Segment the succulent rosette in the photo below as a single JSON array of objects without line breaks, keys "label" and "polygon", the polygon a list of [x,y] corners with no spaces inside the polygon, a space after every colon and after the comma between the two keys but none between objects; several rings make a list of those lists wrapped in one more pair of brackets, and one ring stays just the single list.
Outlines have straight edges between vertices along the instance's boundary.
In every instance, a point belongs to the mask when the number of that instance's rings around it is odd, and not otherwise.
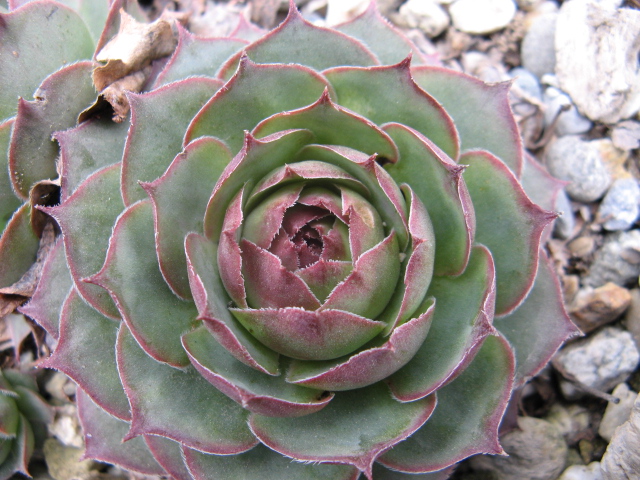
[{"label": "succulent rosette", "polygon": [[501,453],[497,431],[513,390],[539,371],[566,338],[576,333],[563,308],[557,279],[540,248],[544,229],[554,218],[552,193],[559,186],[532,161],[523,159],[521,141],[507,101],[508,84],[487,85],[466,75],[435,66],[371,7],[357,18],[332,30],[305,22],[292,1],[286,21],[254,41],[258,32],[243,23],[232,38],[200,39],[179,26],[178,47],[144,93],[127,93],[131,120],[118,124],[96,117],[53,135],[60,147],[61,205],[37,208],[55,218],[62,234],[45,263],[37,293],[21,310],[39,322],[58,342],[46,365],[63,371],[79,384],[78,402],[88,456],[143,473],[188,478],[356,479],[362,474],[368,478],[446,478],[456,462],[476,453]]},{"label": "succulent rosette", "polygon": [[52,421],[53,417],[50,407],[39,394],[36,382],[32,376],[13,369],[0,370],[0,479],[8,479],[18,472],[28,476],[27,467],[36,445],[41,444],[46,436],[46,424]]}]

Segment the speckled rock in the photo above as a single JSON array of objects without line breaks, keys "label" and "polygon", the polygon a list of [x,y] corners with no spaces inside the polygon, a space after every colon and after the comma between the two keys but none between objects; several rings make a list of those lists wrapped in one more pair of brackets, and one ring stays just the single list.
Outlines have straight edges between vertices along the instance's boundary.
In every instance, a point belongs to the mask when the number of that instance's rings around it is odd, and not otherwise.
[{"label": "speckled rock", "polygon": [[574,404],[564,405],[560,403],[553,403],[545,419],[557,427],[563,436],[566,442],[569,446],[573,446],[577,444],[579,440],[585,437],[585,436],[592,427],[591,415],[588,409],[578,404]]},{"label": "speckled rock", "polygon": [[508,457],[494,456],[480,456],[472,458],[472,466],[482,470],[488,470],[499,480],[556,480],[565,467],[568,448],[561,433],[556,426],[544,420],[531,417],[518,417],[518,424],[519,428],[501,437],[501,443],[504,449],[509,455]]},{"label": "speckled rock", "polygon": [[428,37],[433,38],[441,34],[449,26],[450,20],[448,15],[444,9],[434,1],[428,0],[409,0],[399,8],[400,17],[405,25],[410,28],[420,28]]},{"label": "speckled rock", "polygon": [[[553,87],[549,87],[544,91],[543,100],[546,108],[544,116],[545,126],[549,127],[558,115],[555,127],[555,133],[559,136],[586,133],[592,128],[592,122],[580,114],[568,95]],[[567,108],[569,109],[558,113],[562,108]]]},{"label": "speckled rock", "polygon": [[600,462],[592,462],[588,465],[573,465],[567,468],[557,480],[603,480]]},{"label": "speckled rock", "polygon": [[603,476],[605,480],[637,480],[640,469],[640,394],[636,398],[629,420],[616,430],[608,447],[601,461],[601,465]]},{"label": "speckled rock", "polygon": [[507,26],[516,14],[516,5],[513,0],[458,0],[450,5],[449,10],[454,26],[458,29],[466,33],[475,34],[487,34],[501,29]]},{"label": "speckled rock", "polygon": [[638,182],[635,178],[622,178],[614,181],[608,190],[600,205],[598,212],[600,219],[604,220],[603,227],[608,230],[612,231],[627,230],[634,224],[640,213],[640,189]]},{"label": "speckled rock", "polygon": [[[603,391],[609,391],[618,384],[625,381],[636,368],[640,359],[640,354],[631,335],[628,331],[613,327],[607,327],[594,335],[567,345],[553,357],[553,365],[559,370],[569,375],[588,387]],[[578,398],[579,394],[570,383],[563,381],[561,387],[564,395],[568,398],[573,399]]]},{"label": "speckled rock", "polygon": [[638,393],[631,390],[626,383],[621,383],[613,390],[612,395],[620,400],[618,404],[609,401],[603,417],[599,426],[598,433],[601,437],[610,442],[616,429],[629,419],[636,398]]},{"label": "speckled rock", "polygon": [[593,142],[585,141],[577,136],[569,135],[557,139],[549,145],[545,153],[546,164],[551,174],[559,178],[570,182],[566,187],[567,194],[575,200],[583,202],[591,202],[601,198],[611,184],[611,177],[602,159],[598,145]]},{"label": "speckled rock", "polygon": [[630,231],[608,234],[602,247],[596,254],[593,262],[590,267],[589,272],[583,279],[583,284],[587,286],[598,287],[608,282],[612,282],[621,285],[637,284],[640,273],[640,230],[631,230]]},{"label": "speckled rock", "polygon": [[557,13],[553,12],[537,16],[532,22],[523,39],[521,47],[521,60],[524,67],[540,78],[547,73],[553,73],[555,69],[556,58],[555,53],[555,34],[557,17]]},{"label": "speckled rock", "polygon": [[569,307],[569,312],[574,323],[585,333],[590,332],[606,324],[618,319],[629,307],[631,300],[630,292],[625,288],[608,281],[605,285],[597,288],[587,287],[580,289]]}]

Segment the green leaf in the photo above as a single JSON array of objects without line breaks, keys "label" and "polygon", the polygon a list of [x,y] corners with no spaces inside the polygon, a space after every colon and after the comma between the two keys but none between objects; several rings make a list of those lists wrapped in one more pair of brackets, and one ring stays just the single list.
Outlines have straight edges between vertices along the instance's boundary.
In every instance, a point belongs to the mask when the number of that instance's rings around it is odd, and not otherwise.
[{"label": "green leaf", "polygon": [[15,195],[9,174],[8,151],[10,137],[14,120],[12,119],[0,124],[0,231],[4,229],[6,224],[9,220],[14,212],[20,206],[21,200]]},{"label": "green leaf", "polygon": [[62,310],[60,323],[60,337],[53,355],[44,361],[43,366],[60,370],[72,378],[95,402],[112,415],[123,420],[130,420],[129,404],[124,392],[116,367],[115,345],[119,323],[105,317],[85,303],[74,289],[70,293]]},{"label": "green leaf", "polygon": [[250,420],[251,429],[263,443],[275,451],[299,460],[344,463],[353,465],[370,477],[373,461],[383,452],[409,436],[424,424],[431,414],[435,406],[435,396],[408,403],[400,403],[391,398],[387,389],[383,384],[378,383],[366,388],[340,392],[328,406],[316,413],[297,418],[273,418],[252,414]]},{"label": "green leaf", "polygon": [[538,373],[548,362],[552,356],[567,339],[580,334],[579,329],[572,323],[565,310],[561,289],[558,278],[548,258],[541,252],[536,280],[532,289],[522,305],[511,314],[495,320],[494,325],[509,341],[514,349],[516,357],[516,384],[519,386]]},{"label": "green leaf", "polygon": [[509,82],[491,85],[465,74],[441,67],[419,66],[412,68],[413,79],[418,84],[438,101],[453,119],[460,136],[462,151],[473,149],[485,149],[497,156],[519,176],[522,169],[522,143],[517,125],[513,116],[508,99]]},{"label": "green leaf", "polygon": [[9,153],[9,163],[14,185],[21,195],[26,199],[32,186],[40,180],[57,178],[56,163],[59,153],[57,144],[51,137],[55,131],[65,130],[76,125],[78,113],[94,101],[96,94],[91,78],[93,67],[92,62],[79,62],[64,68],[47,77],[34,94],[35,100],[27,101],[21,98],[18,103],[18,109],[14,124]]},{"label": "green leaf", "polygon": [[[113,232],[104,266],[97,274],[87,280],[107,289],[116,302],[123,319],[147,353],[158,361],[181,367],[189,364],[188,359],[180,343],[180,336],[194,325],[197,314],[194,304],[180,299],[172,293],[161,274],[158,265],[154,241],[154,223],[151,203],[147,201],[140,201],[127,208],[118,219]],[[144,294],[140,293],[140,285],[144,285]]]},{"label": "green leaf", "polygon": [[447,468],[438,472],[419,474],[407,474],[387,469],[378,463],[374,463],[373,474],[375,480],[448,480],[456,468]]},{"label": "green leaf", "polygon": [[78,126],[69,130],[56,132],[53,137],[60,143],[61,187],[61,195],[63,200],[70,196],[87,177],[104,167],[118,163],[122,160],[122,154],[129,127],[129,121],[117,123],[108,118],[95,118],[82,123]]},{"label": "green leaf", "polygon": [[119,187],[120,165],[118,164],[103,169],[88,177],[78,189],[59,206],[42,209],[56,219],[62,230],[69,268],[77,289],[82,297],[101,313],[111,318],[118,318],[119,314],[112,300],[103,288],[86,283],[83,279],[97,272],[103,264],[114,223],[123,206]]},{"label": "green leaf", "polygon": [[501,337],[489,336],[468,368],[451,383],[438,390],[438,404],[433,415],[426,424],[409,438],[381,456],[378,461],[389,468],[409,473],[424,473],[438,471],[474,454],[481,453],[499,454],[503,452],[498,441],[498,428],[511,394],[513,384],[514,362],[513,354],[507,342]]},{"label": "green leaf", "polygon": [[243,147],[244,130],[250,131],[262,120],[274,114],[303,107],[316,101],[327,85],[326,79],[311,69],[298,65],[257,65],[244,56],[237,71],[231,80],[207,103],[193,120],[185,136],[186,143],[200,136],[213,136],[220,139],[228,145],[233,154]]},{"label": "green leaf", "polygon": [[229,455],[233,455],[246,451],[256,445],[257,441],[246,424],[248,412],[209,383],[193,368],[178,369],[155,361],[142,350],[127,328],[123,325],[119,333],[117,348],[118,368],[131,404],[132,416],[132,424],[127,439],[142,434],[157,434],[176,440],[187,446],[205,452]]},{"label": "green leaf", "polygon": [[234,38],[204,38],[193,35],[178,23],[178,44],[172,56],[155,82],[155,88],[179,80],[192,76],[202,76],[215,77],[223,63],[232,55],[248,45],[247,41]]},{"label": "green leaf", "polygon": [[296,462],[267,448],[262,445],[258,445],[249,451],[238,455],[231,456],[209,455],[190,449],[184,449],[185,460],[190,470],[198,479],[205,480],[227,479],[240,480],[262,480],[266,479],[291,480],[356,480],[359,476],[359,471],[355,468],[347,465],[313,464]]},{"label": "green leaf", "polygon": [[186,299],[191,299],[185,252],[184,240],[188,232],[202,232],[206,207],[215,183],[226,166],[231,160],[231,155],[225,145],[211,137],[202,137],[188,145],[182,153],[177,156],[163,176],[151,183],[142,184],[153,203],[156,237],[156,247],[161,271],[171,289],[180,297]]},{"label": "green leaf", "polygon": [[181,444],[165,437],[154,435],[143,436],[146,444],[158,463],[162,466],[171,477],[176,480],[194,480],[189,472],[183,460],[183,449]]},{"label": "green leaf", "polygon": [[132,438],[123,444],[123,440],[129,429],[129,424],[108,414],[92,402],[92,399],[78,388],[77,395],[78,412],[85,439],[85,456],[100,461],[120,465],[129,470],[147,475],[165,475],[164,471],[154,459],[142,438]]},{"label": "green leaf", "polygon": [[0,466],[0,479],[5,480],[9,479],[17,472],[30,476],[27,470],[27,466],[33,452],[35,443],[33,431],[26,418],[22,414],[20,417],[16,439],[10,442],[11,447],[10,451],[5,460]]},{"label": "green leaf", "polygon": [[[379,63],[377,58],[359,41],[335,30],[316,26],[305,20],[294,5],[290,5],[289,13],[284,22],[244,50],[254,62],[264,64],[274,63],[285,64],[298,64],[310,67],[319,71],[336,66],[348,65],[361,66],[375,65]],[[227,77],[237,63],[239,55],[235,55],[222,69],[221,76]]]},{"label": "green leaf", "polygon": [[337,97],[337,103],[365,117],[378,125],[395,122],[414,129],[424,135],[455,160],[459,153],[459,141],[457,131],[451,118],[443,108],[413,80],[410,69],[410,60],[408,59],[397,64],[389,66],[363,68],[349,67],[339,67],[323,72],[335,90]]},{"label": "green leaf", "polygon": [[13,116],[16,112],[18,97],[30,98],[46,76],[63,66],[79,60],[92,58],[94,46],[91,36],[85,24],[78,14],[69,8],[53,2],[35,2],[8,13],[0,13],[0,36],[2,40],[0,47],[0,70],[2,74],[0,93],[0,120]]},{"label": "green leaf", "polygon": [[15,399],[5,395],[0,395],[0,442],[10,438],[15,438],[18,432],[18,429],[20,413],[17,407]]},{"label": "green leaf", "polygon": [[175,156],[181,152],[184,133],[192,118],[212,95],[219,89],[220,83],[212,79],[192,78],[142,94],[129,93],[128,97],[131,108],[131,127],[127,140],[123,158],[122,188],[126,206],[147,197],[138,182],[151,182],[163,174]]},{"label": "green leaf", "polygon": [[216,387],[247,410],[269,416],[284,417],[305,415],[317,411],[326,406],[333,396],[319,390],[301,387],[287,383],[282,375],[278,376],[267,375],[241,363],[222,347],[203,326],[184,335],[182,341],[191,361],[200,374]]},{"label": "green leaf", "polygon": [[465,185],[461,175],[463,169],[454,162],[428,139],[418,132],[400,124],[388,124],[384,128],[394,141],[400,153],[400,160],[394,164],[388,164],[384,167],[398,183],[405,183],[409,185],[427,208],[434,230],[436,241],[436,251],[434,269],[434,275],[454,275],[462,273],[467,263],[474,236],[473,208]]},{"label": "green leaf", "polygon": [[475,209],[477,224],[476,241],[488,247],[494,258],[497,284],[496,315],[501,315],[511,312],[521,303],[533,284],[537,270],[540,240],[544,227],[555,218],[555,214],[548,212],[531,202],[512,173],[499,159],[484,151],[466,152],[461,158],[461,162],[470,165],[464,175]]},{"label": "green leaf", "polygon": [[8,286],[18,281],[31,266],[36,259],[36,255],[39,247],[39,242],[31,227],[30,220],[31,209],[28,201],[16,211],[7,225],[0,239],[0,265],[2,265],[2,269],[0,269],[0,286]]},{"label": "green leaf", "polygon": [[472,359],[487,335],[493,332],[491,321],[493,317],[493,303],[495,299],[495,275],[492,257],[485,247],[474,247],[468,267],[462,275],[455,277],[434,277],[427,295],[436,297],[436,307],[433,321],[428,336],[414,357],[403,367],[389,378],[388,382],[394,395],[402,401],[411,401],[425,396],[433,392],[462,372]]}]

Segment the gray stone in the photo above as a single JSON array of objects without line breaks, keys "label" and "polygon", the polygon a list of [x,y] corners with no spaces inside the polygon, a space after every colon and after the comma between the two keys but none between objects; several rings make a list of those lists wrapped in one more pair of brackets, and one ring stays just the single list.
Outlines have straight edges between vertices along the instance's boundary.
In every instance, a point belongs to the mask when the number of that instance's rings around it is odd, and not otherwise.
[{"label": "gray stone", "polygon": [[453,24],[457,29],[466,33],[475,34],[488,34],[506,27],[514,17],[516,12],[516,5],[513,0],[458,0],[450,5],[449,11]]},{"label": "gray stone", "polygon": [[619,403],[609,402],[607,406],[603,417],[599,426],[598,433],[601,437],[610,442],[616,429],[629,419],[636,398],[638,394],[630,389],[625,382],[615,386],[615,388],[611,394],[619,399]]},{"label": "gray stone", "polygon": [[542,91],[537,77],[533,73],[522,67],[518,67],[513,69],[509,72],[509,76],[514,79],[514,86],[520,89],[528,95],[538,100],[542,100]]},{"label": "gray stone", "polygon": [[605,480],[638,480],[638,472],[640,472],[640,395],[637,395],[629,420],[616,430],[608,447],[601,461],[601,465],[603,476]]},{"label": "gray stone", "polygon": [[631,297],[631,303],[626,313],[624,321],[626,328],[630,331],[633,336],[637,346],[640,348],[640,289],[636,288],[630,291]]},{"label": "gray stone", "polygon": [[593,462],[588,465],[573,465],[567,468],[559,478],[558,480],[603,480],[603,475],[602,475],[600,462]]},{"label": "gray stone", "polygon": [[521,57],[523,66],[540,78],[547,73],[554,73],[556,60],[554,36],[555,37],[557,13],[548,13],[537,16],[532,22],[522,42],[521,49]]},{"label": "gray stone", "polygon": [[618,123],[613,129],[611,134],[613,143],[616,147],[622,150],[628,150],[640,148],[640,122],[630,120],[629,120]]},{"label": "gray stone", "polygon": [[563,437],[557,427],[544,420],[531,417],[518,417],[518,429],[512,431],[501,437],[501,443],[503,448],[509,456],[505,457],[495,456],[480,456],[472,458],[472,465],[479,469],[491,471],[498,480],[555,480],[563,470],[565,466],[568,449]]},{"label": "gray stone", "polygon": [[[618,384],[626,380],[635,369],[640,361],[640,354],[630,333],[615,327],[607,327],[594,335],[567,345],[554,356],[553,363],[555,368],[572,377],[586,386],[602,391],[608,391]],[[571,388],[568,383],[563,381],[561,385],[564,394],[569,398],[576,398],[576,392]]]},{"label": "gray stone", "polygon": [[594,142],[585,141],[573,135],[559,138],[550,144],[546,151],[546,164],[551,174],[558,178],[569,181],[566,190],[570,197],[580,202],[591,202],[597,200],[604,194],[611,183],[611,176],[603,161],[600,149]]},{"label": "gray stone", "polygon": [[[549,127],[558,115],[558,118],[555,127],[555,131],[558,136],[586,133],[592,128],[592,122],[581,115],[571,101],[570,97],[561,91],[553,87],[549,87],[544,91],[543,100],[546,108],[544,118],[546,127]],[[568,107],[568,109],[559,113],[563,107]]]},{"label": "gray stone", "polygon": [[596,287],[601,286],[608,282],[612,282],[622,286],[637,283],[640,272],[640,231],[636,230],[608,234],[603,245],[596,255],[588,273],[583,279],[583,285]]},{"label": "gray stone", "polygon": [[404,24],[410,28],[420,28],[428,37],[433,38],[441,34],[449,26],[450,20],[448,15],[444,9],[438,4],[429,0],[409,0],[401,6],[399,12]]},{"label": "gray stone", "polygon": [[522,10],[527,11],[531,11],[533,10],[541,4],[544,0],[516,0],[518,7]]},{"label": "gray stone", "polygon": [[617,8],[617,1],[579,0],[571,0],[563,3],[558,15],[555,43],[556,49],[556,73],[562,90],[569,94],[582,114],[592,120],[610,124],[616,123],[620,120],[632,117],[640,108],[640,71],[637,66],[638,42],[638,33],[640,29],[640,10],[629,8]]},{"label": "gray stone", "polygon": [[634,224],[640,213],[640,188],[637,181],[633,178],[622,178],[613,182],[599,207],[598,214],[601,220],[605,220],[603,227],[608,230],[612,231],[627,230]]},{"label": "gray stone", "polygon": [[555,403],[551,405],[550,410],[545,419],[557,427],[563,436],[569,446],[576,445],[581,438],[584,438],[586,432],[591,429],[591,416],[588,410],[583,406],[576,404],[572,404],[565,406],[560,403]]}]

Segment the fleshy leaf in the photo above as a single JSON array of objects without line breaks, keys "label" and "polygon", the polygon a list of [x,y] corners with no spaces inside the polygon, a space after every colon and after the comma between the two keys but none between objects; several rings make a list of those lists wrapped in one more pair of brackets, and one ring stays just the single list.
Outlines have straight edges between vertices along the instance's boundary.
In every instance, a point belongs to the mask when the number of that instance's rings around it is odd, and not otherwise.
[{"label": "fleshy leaf", "polygon": [[514,368],[514,356],[508,344],[502,337],[489,336],[468,368],[451,383],[438,390],[438,405],[433,415],[426,424],[409,438],[379,458],[378,462],[392,469],[410,473],[424,473],[437,471],[476,453],[485,453],[498,454],[503,453],[498,440],[498,428],[512,392]]},{"label": "fleshy leaf", "polygon": [[409,436],[424,424],[432,413],[436,403],[435,395],[410,403],[400,403],[391,398],[385,386],[379,383],[363,389],[352,390],[338,394],[329,405],[317,413],[297,418],[276,419],[255,414],[250,415],[250,423],[251,429],[261,441],[271,449],[298,460],[343,463],[353,465],[363,472],[370,480],[372,464],[379,455]]},{"label": "fleshy leaf", "polygon": [[473,358],[486,336],[494,331],[492,323],[495,295],[495,273],[491,256],[486,248],[478,246],[473,248],[468,267],[462,275],[455,277],[434,277],[428,293],[437,299],[437,305],[429,334],[417,353],[406,365],[391,376],[387,381],[394,396],[401,401],[411,401],[428,395],[453,379],[456,375],[460,374]]},{"label": "fleshy leaf", "polygon": [[20,206],[21,201],[14,193],[9,174],[8,159],[7,155],[10,137],[14,120],[12,119],[0,124],[0,231],[3,230],[6,224],[15,210]]},{"label": "fleshy leaf", "polygon": [[[209,383],[192,367],[181,370],[157,362],[148,356],[139,346],[127,328],[122,326],[118,335],[117,352],[118,366],[125,389],[131,403],[132,425],[126,439],[143,434],[161,435],[180,442],[184,445],[204,452],[228,455],[241,453],[255,446],[257,441],[246,425],[247,412]],[[171,395],[163,394],[171,391]]]},{"label": "fleshy leaf", "polygon": [[333,309],[326,309],[311,311],[293,307],[276,309],[265,308],[259,310],[230,308],[234,315],[245,327],[249,332],[270,348],[288,357],[305,360],[326,360],[349,354],[370,340],[385,327],[381,322],[376,322],[350,312]]},{"label": "fleshy leaf", "polygon": [[[191,294],[188,281],[184,242],[185,237],[190,231],[203,231],[204,216],[207,202],[217,180],[232,157],[225,145],[210,137],[203,137],[191,143],[174,160],[163,176],[153,182],[141,185],[147,192],[153,204],[156,244],[160,270],[172,291],[182,298],[191,299]],[[181,202],[175,202],[178,197]]]},{"label": "fleshy leaf", "polygon": [[408,58],[394,65],[368,68],[340,67],[323,72],[335,89],[338,103],[342,106],[360,114],[378,125],[393,122],[402,124],[419,132],[429,139],[453,159],[457,159],[459,152],[459,140],[456,128],[451,118],[438,102],[415,83],[411,75],[410,64],[411,59]]},{"label": "fleshy leaf", "polygon": [[308,130],[289,130],[258,140],[250,134],[246,135],[243,148],[234,158],[220,177],[208,204],[205,217],[204,232],[207,237],[218,242],[227,208],[232,199],[244,185],[249,192],[257,181],[276,168],[282,166],[293,158],[296,153],[305,145],[311,143],[313,136]]},{"label": "fleshy leaf", "polygon": [[185,447],[184,454],[185,460],[194,478],[198,480],[216,480],[221,478],[239,480],[263,480],[267,478],[282,480],[356,480],[361,473],[355,468],[347,465],[313,464],[295,462],[259,444],[249,451],[235,456],[208,455]]},{"label": "fleshy leaf", "polygon": [[492,85],[468,75],[445,68],[437,67],[418,66],[411,69],[415,82],[436,99],[453,119],[461,139],[461,150],[482,149],[488,150],[499,158],[519,176],[522,169],[522,143],[518,128],[512,113],[508,99],[508,91],[511,86],[508,82]]},{"label": "fleshy leaf", "polygon": [[123,206],[119,191],[120,164],[103,168],[103,169],[88,177],[78,189],[59,206],[41,209],[55,218],[62,229],[68,264],[75,286],[82,297],[101,313],[111,318],[118,318],[119,314],[112,300],[103,288],[83,282],[84,278],[98,271],[104,261],[110,235],[115,221]]},{"label": "fleshy leaf", "polygon": [[3,87],[0,91],[0,119],[5,119],[14,115],[16,111],[18,97],[29,98],[48,74],[57,70],[64,65],[79,60],[92,58],[93,44],[90,34],[81,18],[69,8],[53,2],[39,1],[29,3],[23,7],[8,13],[0,13],[0,36],[2,40],[0,47],[0,70],[4,79],[19,79],[19,81],[3,82]]},{"label": "fleshy leaf", "polygon": [[183,460],[182,447],[180,443],[174,441],[164,437],[153,435],[147,435],[143,437],[149,449],[156,460],[174,480],[193,480]]},{"label": "fleshy leaf", "polygon": [[[180,343],[180,336],[194,324],[197,313],[193,303],[181,300],[171,292],[160,272],[155,251],[153,217],[152,207],[150,201],[141,201],[127,208],[118,218],[109,243],[109,248],[103,268],[94,276],[86,280],[107,289],[116,303],[123,319],[145,351],[159,362],[164,362],[174,366],[188,366],[188,359]],[[138,290],[140,285],[145,285],[145,295],[139,295]]]},{"label": "fleshy leaf", "polygon": [[203,326],[183,336],[183,344],[195,368],[213,385],[247,410],[268,416],[281,417],[291,417],[305,415],[318,411],[327,405],[334,396],[321,391],[297,386],[286,383],[283,376],[270,376],[249,367],[239,362],[220,345]]},{"label": "fleshy leaf", "polygon": [[67,264],[62,239],[59,239],[47,258],[43,267],[38,287],[28,303],[20,307],[19,311],[33,319],[57,340],[59,333],[60,312],[64,301],[73,283]]},{"label": "fleshy leaf", "polygon": [[408,474],[387,469],[379,463],[374,463],[373,474],[375,480],[448,480],[455,470],[456,465],[436,472],[417,474]]},{"label": "fleshy leaf", "polygon": [[243,147],[243,132],[252,130],[261,120],[279,112],[297,109],[313,103],[320,96],[327,85],[326,79],[311,69],[298,65],[257,65],[247,58],[243,57],[236,73],[222,89],[217,92],[192,121],[185,135],[185,144],[200,136],[213,136],[220,139],[227,144],[232,152],[236,152]]},{"label": "fleshy leaf", "polygon": [[39,242],[31,227],[30,218],[30,205],[26,203],[16,211],[7,225],[0,239],[0,265],[2,265],[2,269],[0,269],[0,286],[8,286],[18,281],[29,268],[35,260],[38,250]]},{"label": "fleshy leaf", "polygon": [[21,473],[30,478],[30,476],[27,470],[27,466],[34,449],[34,435],[29,423],[24,416],[20,415],[20,420],[18,425],[17,436],[10,444],[11,448],[5,460],[0,466],[0,479],[9,479],[17,472]]},{"label": "fleshy leaf", "polygon": [[263,345],[244,329],[228,310],[229,298],[226,294],[219,275],[217,260],[217,245],[202,236],[192,233],[187,236],[185,243],[190,284],[199,315],[218,342],[239,361],[266,374],[278,375],[278,354]]},{"label": "fleshy leaf", "polygon": [[93,101],[96,94],[91,81],[91,72],[94,65],[90,62],[79,62],[64,68],[47,77],[34,94],[35,100],[29,102],[22,98],[18,101],[18,109],[14,125],[9,152],[9,162],[12,179],[16,190],[23,198],[27,198],[31,187],[40,180],[57,177],[56,166],[58,147],[51,137],[54,132],[76,126],[77,114]]},{"label": "fleshy leaf", "polygon": [[85,458],[91,458],[104,462],[119,465],[129,470],[147,475],[165,475],[166,473],[155,460],[148,449],[142,438],[134,438],[122,444],[122,440],[129,429],[128,423],[113,417],[94,404],[90,398],[81,390],[77,390],[77,397],[78,412],[85,439]]},{"label": "fleshy leaf", "polygon": [[0,442],[6,441],[6,440],[17,436],[20,419],[20,413],[18,409],[14,398],[12,398],[7,395],[0,395]]},{"label": "fleshy leaf", "polygon": [[523,303],[515,312],[494,321],[495,327],[503,333],[514,349],[516,357],[516,386],[520,386],[530,378],[538,373],[548,362],[552,356],[566,340],[579,334],[579,330],[570,320],[565,310],[559,281],[548,258],[545,253],[541,251],[540,256],[537,278],[531,291]]},{"label": "fleshy leaf", "polygon": [[347,22],[336,26],[335,29],[361,41],[377,56],[383,65],[392,65],[401,61],[409,54],[413,54],[413,63],[417,65],[424,64],[426,59],[419,49],[398,29],[393,26],[390,22],[380,15],[375,2],[371,1],[368,8],[361,14]]},{"label": "fleshy leaf", "polygon": [[44,361],[43,366],[60,370],[75,380],[89,396],[108,413],[123,420],[130,420],[129,404],[122,387],[115,364],[115,344],[119,323],[105,317],[84,303],[75,290],[72,290],[66,300],[62,310],[60,324],[60,338],[53,355]]},{"label": "fleshy leaf", "polygon": [[96,119],[84,122],[75,128],[55,133],[54,137],[60,145],[61,193],[62,200],[68,198],[86,178],[101,168],[118,163],[122,160],[122,154],[129,126],[128,122],[117,123],[108,118]]},{"label": "fleshy leaf", "polygon": [[193,35],[178,23],[178,44],[172,56],[156,80],[155,88],[175,81],[184,79],[190,76],[202,76],[215,77],[223,62],[246,46],[249,42],[235,38],[204,38]]},{"label": "fleshy leaf", "polygon": [[[266,64],[270,63],[297,64],[308,66],[319,71],[336,66],[346,65],[367,66],[379,64],[378,59],[359,41],[335,30],[315,26],[304,19],[293,2],[291,2],[287,18],[276,28],[263,37],[253,43],[244,51],[254,62]],[[227,77],[237,63],[240,55],[234,55],[221,70],[221,76]]]},{"label": "fleshy leaf", "polygon": [[475,225],[474,210],[461,174],[463,169],[454,162],[428,139],[419,133],[401,124],[388,124],[384,128],[397,145],[400,153],[400,160],[396,163],[384,167],[398,183],[403,182],[409,184],[427,208],[433,225],[437,245],[434,268],[434,275],[454,275],[462,273],[467,263],[474,237]]},{"label": "fleshy leaf", "polygon": [[510,170],[496,157],[485,151],[466,152],[461,158],[461,163],[470,164],[464,175],[474,205],[477,222],[476,241],[488,247],[494,258],[496,273],[497,292],[496,301],[496,315],[502,315],[513,311],[522,301],[532,286],[536,274],[541,234],[545,226],[557,216],[553,213],[546,211],[535,204],[527,197],[518,181]]},{"label": "fleshy leaf", "polygon": [[329,390],[349,390],[373,384],[389,376],[403,366],[415,355],[427,336],[434,310],[434,299],[428,298],[420,308],[421,315],[396,328],[389,337],[377,338],[363,347],[357,354],[330,361],[324,361],[308,362],[296,360],[292,362],[287,374],[287,381],[308,387]]},{"label": "fleshy leaf", "polygon": [[122,184],[123,197],[127,206],[138,200],[146,198],[145,193],[137,182],[151,182],[163,174],[175,156],[181,152],[184,132],[193,117],[205,103],[220,87],[220,83],[214,79],[191,78],[142,94],[129,93],[128,97],[131,109],[131,128],[128,135],[123,157]]},{"label": "fleshy leaf", "polygon": [[327,89],[320,98],[309,106],[296,110],[273,115],[259,123],[252,132],[258,139],[277,132],[292,129],[304,128],[310,130],[315,136],[315,142],[319,144],[338,145],[354,149],[370,155],[376,154],[392,162],[396,161],[398,154],[396,147],[389,136],[368,120],[332,102]]}]

